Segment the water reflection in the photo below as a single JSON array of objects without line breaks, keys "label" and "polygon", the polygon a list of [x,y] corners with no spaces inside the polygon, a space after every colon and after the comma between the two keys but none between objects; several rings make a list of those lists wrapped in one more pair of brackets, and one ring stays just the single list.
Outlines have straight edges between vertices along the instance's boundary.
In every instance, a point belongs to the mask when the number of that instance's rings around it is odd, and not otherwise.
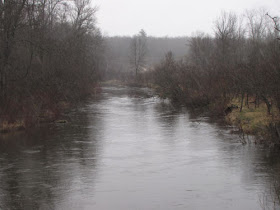
[{"label": "water reflection", "polygon": [[[79,194],[84,194],[87,186],[93,184],[96,174],[95,169],[98,157],[98,152],[100,150],[97,139],[102,135],[99,131],[102,124],[102,117],[97,114],[98,110],[98,106],[92,103],[90,107],[86,105],[78,110],[74,110],[66,116],[70,119],[70,123],[63,125],[52,125],[47,128],[41,128],[31,133],[18,133],[13,136],[5,136],[0,142],[0,176],[1,180],[0,185],[0,207],[4,209],[54,209],[70,195],[74,191]],[[89,111],[93,109],[94,106],[95,113]]]},{"label": "water reflection", "polygon": [[91,100],[64,116],[71,122],[64,125],[52,125],[27,133],[19,133],[12,136],[5,136],[0,142],[0,209],[238,209],[261,209],[260,196],[266,195],[270,196],[268,207],[276,194],[271,188],[272,184],[279,180],[280,163],[279,152],[251,144],[245,146],[240,143],[238,135],[231,135],[228,127],[207,117],[200,113],[193,114],[181,107],[174,108],[166,101],[162,101],[153,96],[152,90],[137,88],[105,88],[101,96]]}]

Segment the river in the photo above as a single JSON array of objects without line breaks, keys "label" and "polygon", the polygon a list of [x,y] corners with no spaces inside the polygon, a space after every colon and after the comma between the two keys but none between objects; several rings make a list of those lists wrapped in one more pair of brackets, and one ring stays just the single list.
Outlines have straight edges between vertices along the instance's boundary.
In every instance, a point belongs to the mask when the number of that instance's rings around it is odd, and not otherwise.
[{"label": "river", "polygon": [[[143,88],[126,88],[106,87],[100,95],[81,104],[63,117],[70,122],[63,124],[53,124],[31,131],[6,135],[1,137],[0,144],[0,209],[80,209],[113,210],[186,209],[194,209],[198,210],[209,209],[223,210],[228,209],[241,209],[252,210],[273,208],[273,202],[276,195],[274,190],[278,180],[280,164],[279,152],[253,143],[245,145],[241,144],[239,136],[231,133],[232,128],[200,114],[193,114],[183,108],[175,108],[165,100],[161,100],[154,96],[151,90]],[[276,210],[280,206],[274,206]]]}]

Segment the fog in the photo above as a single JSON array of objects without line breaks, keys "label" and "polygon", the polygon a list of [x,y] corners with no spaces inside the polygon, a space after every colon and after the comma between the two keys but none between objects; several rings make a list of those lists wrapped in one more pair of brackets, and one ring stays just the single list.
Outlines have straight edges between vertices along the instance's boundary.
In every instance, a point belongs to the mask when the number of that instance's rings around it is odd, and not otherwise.
[{"label": "fog", "polygon": [[260,0],[240,0],[230,1],[216,0],[210,1],[204,0],[198,1],[172,0],[144,0],[140,1],[122,0],[117,1],[113,0],[96,0],[91,3],[98,6],[99,10],[97,15],[98,21],[98,26],[101,28],[105,35],[111,36],[120,35],[132,35],[138,32],[142,27],[150,36],[190,36],[193,32],[200,31],[212,34],[213,32],[213,23],[222,10],[229,11],[240,14],[244,12],[244,8],[249,10],[253,9],[257,9],[261,7],[275,15],[279,14],[280,8],[280,1],[274,0],[268,0],[264,1]]}]

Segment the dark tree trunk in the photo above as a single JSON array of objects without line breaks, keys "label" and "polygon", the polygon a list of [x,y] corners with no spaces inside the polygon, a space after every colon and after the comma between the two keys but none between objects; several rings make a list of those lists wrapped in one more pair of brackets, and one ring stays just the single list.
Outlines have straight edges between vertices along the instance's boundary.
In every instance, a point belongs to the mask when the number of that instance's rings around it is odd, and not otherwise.
[{"label": "dark tree trunk", "polygon": [[263,95],[261,96],[267,107],[267,111],[269,115],[271,112],[272,105],[271,104],[267,98]]},{"label": "dark tree trunk", "polygon": [[241,99],[240,112],[242,112],[243,105],[244,95],[245,95],[243,91],[242,94]]}]

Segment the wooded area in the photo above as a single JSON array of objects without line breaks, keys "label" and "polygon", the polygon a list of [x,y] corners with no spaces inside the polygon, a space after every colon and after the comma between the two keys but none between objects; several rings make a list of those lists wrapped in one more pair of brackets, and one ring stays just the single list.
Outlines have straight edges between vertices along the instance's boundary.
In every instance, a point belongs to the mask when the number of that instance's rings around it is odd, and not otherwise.
[{"label": "wooded area", "polygon": [[273,23],[270,18],[267,17],[263,11],[247,11],[243,19],[232,13],[222,13],[221,17],[215,22],[215,38],[202,33],[192,38],[189,43],[190,51],[188,58],[183,61],[176,62],[172,57],[172,53],[168,53],[164,61],[156,68],[155,81],[162,88],[164,93],[171,94],[174,100],[183,100],[187,103],[200,105],[207,104],[218,100],[222,107],[232,98],[238,96],[242,96],[242,100],[245,96],[252,97],[257,100],[263,100],[267,105],[267,110],[270,114],[272,103],[280,110],[280,62],[279,58],[280,54],[280,44],[278,40],[279,31],[275,30]]},{"label": "wooded area", "polygon": [[[103,75],[105,80],[117,79],[124,81],[128,79],[133,79],[135,75],[135,66],[132,61],[133,56],[132,50],[135,56],[135,51],[132,46],[139,33],[132,37],[126,36],[120,37],[116,36],[112,37],[104,37],[106,47],[105,54],[107,67]],[[190,46],[187,46],[188,40],[188,36],[182,37],[157,37],[149,36],[149,34],[146,34],[146,47],[145,58],[142,62],[142,66],[149,70],[153,69],[156,64],[160,63],[165,54],[169,51],[172,51],[176,59],[183,59],[188,52]]]},{"label": "wooded area", "polygon": [[[274,17],[262,10],[250,10],[239,16],[230,12],[222,12],[215,22],[214,27],[214,36],[208,35],[198,31],[194,37],[151,37],[143,29],[131,37],[103,37],[96,25],[96,16],[97,8],[91,6],[91,0],[14,0],[8,1],[0,0],[0,103],[1,125],[5,124],[18,123],[26,127],[32,125],[45,118],[55,119],[59,114],[61,108],[71,101],[75,102],[97,90],[99,81],[117,79],[127,84],[147,85],[149,83],[156,87],[161,96],[170,98],[174,102],[184,104],[194,108],[199,107],[210,107],[214,113],[224,113],[232,101],[238,99],[238,104],[234,104],[241,111],[245,105],[249,108],[250,104],[256,108],[262,103],[266,104],[267,114],[272,116],[274,122],[279,122],[280,100],[280,68],[279,17]],[[166,52],[165,59],[160,62],[163,56]]]},{"label": "wooded area", "polygon": [[[227,108],[230,112],[232,108],[239,107],[240,113],[244,105],[256,108],[262,103],[266,104],[267,114],[271,119],[271,124],[268,124],[279,139],[279,134],[280,88],[280,65],[279,18],[275,18],[269,17],[263,10],[253,11],[246,11],[244,15],[238,17],[236,14],[223,12],[219,18],[215,21],[215,37],[201,33],[191,39],[189,43],[190,49],[188,56],[185,60],[177,61],[173,58],[172,52],[169,52],[163,62],[157,66],[154,75],[154,83],[157,85],[162,97],[170,97],[174,102],[186,104],[192,108],[209,106],[214,113],[225,114]],[[238,104],[230,105],[233,101],[239,100]]]},{"label": "wooded area", "polygon": [[24,120],[25,125],[33,123],[37,120],[39,115],[48,112],[52,115],[58,114],[58,103],[62,101],[77,100],[89,93],[95,85],[100,76],[100,70],[103,64],[103,59],[104,45],[102,36],[99,30],[96,26],[95,14],[98,9],[91,7],[90,0],[76,0],[72,1],[58,0],[10,0],[8,1],[0,0],[0,86],[1,90],[0,101],[0,110],[2,123],[5,120],[10,123],[16,120]]}]

